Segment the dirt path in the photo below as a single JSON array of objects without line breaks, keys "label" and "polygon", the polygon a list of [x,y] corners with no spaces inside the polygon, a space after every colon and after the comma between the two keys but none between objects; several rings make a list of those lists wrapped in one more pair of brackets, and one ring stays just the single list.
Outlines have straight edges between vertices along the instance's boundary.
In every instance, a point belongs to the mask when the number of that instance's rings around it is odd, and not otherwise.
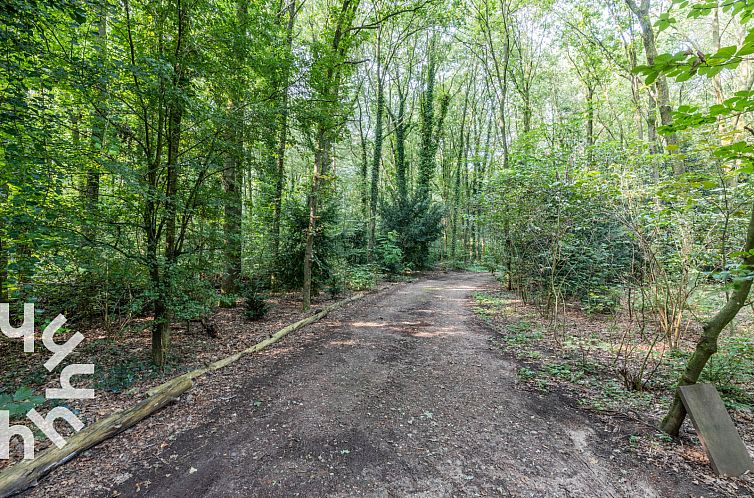
[{"label": "dirt path", "polygon": [[[236,382],[224,401],[216,403],[197,427],[177,435],[169,445],[149,451],[117,471],[126,477],[91,476],[106,481],[96,488],[75,484],[64,492],[75,495],[181,497],[290,496],[496,496],[631,497],[709,495],[677,478],[643,466],[622,453],[616,453],[591,419],[564,404],[555,396],[540,397],[515,389],[515,366],[488,345],[490,332],[481,326],[471,310],[471,293],[493,283],[481,274],[450,274],[395,287],[310,328],[282,353],[256,357],[254,370],[240,378],[219,377],[216,381]],[[91,465],[115,456],[128,442],[128,434],[90,455]],[[54,495],[56,474],[38,493]],[[188,406],[178,407],[165,416],[188,416]]]}]

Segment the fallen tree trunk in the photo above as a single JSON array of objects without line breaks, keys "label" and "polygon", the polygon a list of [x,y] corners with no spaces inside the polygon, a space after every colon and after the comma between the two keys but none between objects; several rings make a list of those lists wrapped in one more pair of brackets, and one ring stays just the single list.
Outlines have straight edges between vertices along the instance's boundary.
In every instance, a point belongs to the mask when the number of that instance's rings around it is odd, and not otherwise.
[{"label": "fallen tree trunk", "polygon": [[[184,374],[177,378],[184,378],[192,380],[209,372],[221,369],[237,361],[247,355],[260,351],[277,342],[290,333],[300,329],[323,318],[333,311],[351,302],[362,298],[365,294],[358,294],[337,303],[333,304],[318,312],[306,318],[287,326],[264,340],[244,350],[210,364],[205,367],[193,370]],[[150,396],[162,386],[158,386],[147,392]]]},{"label": "fallen tree trunk", "polygon": [[285,327],[266,339],[240,352],[214,362],[205,367],[188,372],[147,391],[148,398],[132,408],[117,413],[95,423],[71,437],[64,448],[60,449],[53,447],[45,451],[33,460],[23,461],[0,473],[0,498],[11,496],[37,485],[38,481],[54,469],[68,462],[81,453],[111,438],[141,421],[165,406],[192,387],[194,379],[208,372],[221,369],[237,361],[244,356],[260,351],[277,342],[290,333],[302,328],[323,318],[333,311],[351,302],[361,298],[366,294],[357,294],[330,306],[306,318]]},{"label": "fallen tree trunk", "polygon": [[119,412],[95,423],[72,436],[63,448],[51,447],[32,460],[25,460],[11,467],[0,475],[0,497],[5,498],[21,492],[36,485],[40,479],[56,468],[71,460],[81,453],[133,426],[175,400],[182,394],[191,388],[193,384],[191,380],[186,378],[177,378],[164,384],[156,391],[154,395],[130,409]]}]

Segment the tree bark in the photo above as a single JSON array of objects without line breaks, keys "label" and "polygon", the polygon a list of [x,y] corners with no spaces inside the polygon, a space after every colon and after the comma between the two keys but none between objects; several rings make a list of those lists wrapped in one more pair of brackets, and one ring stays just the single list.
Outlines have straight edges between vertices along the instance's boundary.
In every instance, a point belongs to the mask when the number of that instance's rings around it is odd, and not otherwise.
[{"label": "tree bark", "polygon": [[[99,89],[98,104],[103,108],[95,109],[91,127],[91,139],[97,160],[86,168],[86,183],[84,189],[84,206],[87,217],[84,226],[84,233],[88,241],[95,241],[97,234],[97,225],[100,189],[100,162],[104,157],[106,148],[107,128],[107,115],[108,111],[107,100],[108,92],[106,83]],[[107,49],[108,5],[106,1],[102,0],[99,9],[97,39],[96,49],[98,53],[99,64],[104,68],[107,60]]]},{"label": "tree bark", "polygon": [[171,318],[170,301],[174,267],[178,256],[177,215],[177,208],[179,185],[179,155],[184,107],[182,96],[188,85],[188,78],[184,68],[185,45],[188,27],[188,12],[179,0],[176,6],[176,15],[177,33],[175,39],[175,59],[171,84],[175,94],[166,102],[167,120],[167,144],[166,179],[164,196],[165,202],[165,216],[163,220],[165,229],[164,257],[165,261],[163,271],[156,273],[157,290],[154,306],[154,318],[152,334],[152,354],[155,365],[164,367],[169,346],[169,334]]},{"label": "tree bark", "polygon": [[193,383],[187,379],[179,378],[165,384],[161,390],[132,408],[118,412],[87,427],[72,436],[64,447],[60,449],[54,446],[45,451],[36,458],[32,460],[23,461],[5,470],[0,476],[0,496],[12,496],[32,487],[51,471],[69,461],[76,456],[126,430],[174,401],[192,387]]},{"label": "tree bark", "polygon": [[369,207],[369,230],[368,253],[372,259],[375,245],[375,238],[377,211],[377,205],[379,190],[379,175],[382,155],[383,135],[384,91],[384,87],[381,63],[380,62],[380,44],[381,38],[378,33],[377,50],[377,86],[375,128],[375,139],[372,162]]},{"label": "tree bark", "polygon": [[[635,0],[626,0],[629,7],[636,17],[641,27],[643,44],[648,65],[653,65],[657,55],[656,40],[651,21],[649,17],[650,0],[642,0],[638,5]],[[660,121],[663,126],[668,126],[672,124],[672,108],[670,102],[670,95],[667,80],[664,75],[659,75],[653,85],[656,91],[656,104],[659,109]],[[668,133],[666,137],[667,151],[673,156],[678,150],[678,139],[676,133]],[[677,176],[684,173],[685,168],[682,160],[677,157],[671,157],[673,174]],[[649,120],[648,125],[653,127],[655,120],[653,115]],[[654,113],[654,109],[650,100],[650,112]]]},{"label": "tree bark", "polygon": [[[283,190],[285,179],[285,153],[287,148],[290,80],[290,71],[286,68],[282,90],[281,107],[279,116],[276,158],[276,173],[274,195],[274,207],[272,229],[273,260],[277,261],[279,256]],[[292,53],[293,37],[297,8],[296,0],[290,0],[288,7],[288,14],[286,30],[286,43],[288,51]]]},{"label": "tree bark", "polygon": [[4,243],[3,234],[0,232],[0,302],[5,303],[9,303],[8,280],[8,266],[9,262],[8,253],[8,249]]},{"label": "tree bark", "polygon": [[406,205],[408,193],[408,184],[405,152],[408,128],[408,124],[405,113],[406,109],[406,96],[400,86],[398,88],[399,102],[399,106],[394,126],[396,143],[395,148],[396,158],[395,156],[396,180],[399,200],[401,207]]},{"label": "tree bark", "polygon": [[303,286],[302,290],[303,298],[303,308],[306,312],[311,306],[312,286],[312,269],[314,257],[314,242],[318,225],[318,206],[320,185],[322,178],[326,173],[326,167],[329,155],[329,149],[330,145],[327,136],[326,130],[319,128],[314,160],[314,167],[312,175],[312,184],[308,199],[309,219],[305,247],[303,277]]},{"label": "tree bark", "polygon": [[238,292],[242,271],[242,225],[243,217],[241,183],[241,159],[243,155],[243,138],[236,125],[236,106],[232,103],[229,110],[229,122],[228,139],[229,149],[226,153],[222,178],[225,196],[224,203],[224,243],[225,273],[222,284],[222,292],[227,295],[232,295]]}]

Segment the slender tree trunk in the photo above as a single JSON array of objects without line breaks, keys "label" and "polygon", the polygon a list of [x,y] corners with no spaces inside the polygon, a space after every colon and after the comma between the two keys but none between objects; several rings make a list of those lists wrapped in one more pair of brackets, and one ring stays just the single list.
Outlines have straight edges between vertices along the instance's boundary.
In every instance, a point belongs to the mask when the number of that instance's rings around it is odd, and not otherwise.
[{"label": "slender tree trunk", "polygon": [[[286,71],[284,80],[280,114],[278,128],[278,143],[276,157],[276,163],[277,169],[276,173],[274,199],[274,208],[272,228],[272,236],[273,254],[274,262],[278,260],[279,255],[283,189],[285,181],[285,154],[287,146],[288,121],[289,109],[290,73]],[[293,43],[293,31],[295,24],[297,0],[290,0],[288,7],[288,17],[286,29],[286,42],[288,51],[291,52]]]},{"label": "slender tree trunk", "polygon": [[399,96],[399,104],[395,127],[396,153],[395,163],[396,173],[396,180],[400,205],[405,206],[407,202],[408,190],[405,151],[408,125],[405,114],[406,102],[406,96],[399,86],[398,90]]},{"label": "slender tree trunk", "polygon": [[0,232],[0,303],[9,303],[8,280],[8,266],[9,262],[8,253],[8,249],[4,243],[3,234]]},{"label": "slender tree trunk", "polygon": [[644,123],[640,93],[640,89],[642,85],[639,75],[635,74],[634,70],[637,66],[637,56],[635,46],[632,44],[627,44],[625,48],[628,56],[631,82],[632,97],[635,107],[635,119],[637,132],[637,136],[640,141],[644,139],[643,123]]},{"label": "slender tree trunk", "polygon": [[[328,66],[324,72],[320,101],[324,103],[316,130],[312,183],[308,201],[309,209],[309,220],[305,246],[302,293],[304,310],[308,310],[311,305],[315,237],[318,229],[318,208],[321,187],[327,186],[331,148],[343,123],[335,117],[340,110],[340,95],[344,65],[327,61]],[[328,44],[329,56],[336,60],[345,60],[350,46],[351,29],[360,0],[342,0],[340,10],[333,18],[334,26],[332,38]]]},{"label": "slender tree trunk", "polygon": [[303,309],[307,310],[311,307],[312,285],[312,269],[314,257],[314,244],[317,228],[318,230],[318,208],[319,194],[322,178],[326,173],[330,145],[324,129],[320,128],[317,138],[311,188],[308,200],[309,214],[309,222],[306,237],[303,276]]},{"label": "slender tree trunk", "polygon": [[152,342],[153,362],[160,367],[164,367],[169,347],[171,314],[170,303],[174,268],[178,255],[177,220],[178,185],[180,174],[179,152],[181,137],[184,105],[180,96],[188,86],[188,78],[185,72],[184,62],[186,33],[188,26],[188,13],[180,0],[176,4],[177,27],[175,55],[176,59],[173,67],[172,88],[177,95],[171,96],[167,102],[167,149],[168,155],[166,164],[165,203],[165,240],[164,249],[165,263],[163,271],[156,274],[156,281],[158,282],[157,295],[154,305],[154,320]]},{"label": "slender tree trunk", "polygon": [[[625,0],[634,14],[641,27],[643,44],[648,65],[653,65],[657,55],[656,40],[651,21],[649,17],[650,0],[642,0],[638,5],[635,0]],[[656,91],[656,105],[659,109],[660,121],[663,126],[668,126],[672,124],[672,108],[670,102],[670,95],[667,80],[664,75],[660,75],[653,84]],[[678,139],[675,133],[666,134],[667,151],[673,156],[678,150]],[[684,172],[684,163],[679,157],[672,157],[671,161],[674,175],[678,176]],[[650,108],[650,112],[654,112],[654,108]],[[651,120],[653,124],[655,120],[653,116]]]},{"label": "slender tree trunk", "polygon": [[434,91],[436,66],[434,50],[435,50],[434,41],[431,41],[429,49],[429,58],[425,88],[422,98],[421,105],[421,118],[419,162],[419,168],[417,182],[417,191],[419,199],[423,200],[429,197],[430,184],[435,168],[435,157],[433,153],[433,143],[436,137],[434,135],[435,130]]},{"label": "slender tree trunk", "polygon": [[594,106],[593,102],[594,92],[594,88],[590,86],[587,89],[587,111],[586,134],[586,142],[587,148],[593,147],[594,143]]},{"label": "slender tree trunk", "polygon": [[458,215],[461,208],[461,172],[466,164],[466,120],[469,96],[472,83],[471,80],[465,96],[462,114],[459,138],[459,146],[456,169],[454,177],[453,200],[453,207],[451,225],[451,258],[455,261],[457,248]]},{"label": "slender tree trunk", "polygon": [[[738,284],[723,308],[704,325],[702,334],[697,344],[695,351],[687,363],[683,374],[679,380],[678,385],[682,386],[695,384],[709,359],[717,350],[719,335],[734,318],[745,304],[750,292],[752,284],[751,279],[745,279]],[[686,415],[686,411],[677,390],[671,406],[661,424],[661,429],[668,434],[677,435]],[[753,204],[749,222],[746,240],[743,251],[746,255],[743,259],[743,263],[748,267],[754,266],[754,256],[750,253],[754,252],[754,206]]]},{"label": "slender tree trunk", "polygon": [[530,89],[528,84],[525,80],[521,85],[522,93],[521,91],[522,105],[522,117],[523,131],[525,135],[531,131],[531,127],[532,111]]},{"label": "slender tree trunk", "polygon": [[[225,142],[226,146],[222,176],[222,181],[224,193],[223,234],[224,243],[223,252],[225,269],[221,286],[222,293],[226,295],[236,295],[239,290],[242,273],[242,255],[243,245],[242,236],[243,214],[243,177],[245,113],[243,107],[239,105],[241,98],[236,90],[230,89],[226,114]],[[248,11],[246,3],[242,0],[236,0],[236,20],[244,37],[248,20]],[[245,78],[241,77],[240,81],[245,84]]]},{"label": "slender tree trunk", "polygon": [[229,111],[229,128],[227,134],[227,142],[230,146],[226,153],[222,178],[225,197],[224,202],[224,243],[225,272],[222,284],[222,292],[227,295],[233,295],[238,292],[239,284],[242,274],[242,223],[243,219],[241,179],[243,148],[243,135],[237,128],[236,104],[231,103]]},{"label": "slender tree trunk", "polygon": [[[91,128],[92,143],[97,159],[95,163],[90,165],[86,168],[86,184],[84,190],[84,205],[87,218],[84,227],[84,233],[87,239],[93,242],[96,238],[100,188],[100,162],[103,158],[106,150],[107,122],[108,105],[107,107],[108,93],[107,84],[103,82],[103,86],[100,90],[97,104],[102,107],[94,110]],[[107,60],[107,37],[108,21],[107,2],[102,0],[99,9],[96,49],[98,53],[99,64],[104,68]]]},{"label": "slender tree trunk", "polygon": [[498,54],[493,40],[492,29],[489,23],[489,6],[485,3],[484,30],[493,66],[493,70],[490,75],[497,84],[497,90],[499,110],[497,115],[500,131],[501,145],[503,156],[502,167],[507,170],[509,159],[508,130],[507,101],[510,57],[511,49],[510,44],[511,40],[510,27],[509,23],[510,19],[509,5],[504,1],[500,1],[502,27],[504,36],[502,54]]},{"label": "slender tree trunk", "polygon": [[384,93],[384,88],[382,70],[380,58],[380,48],[381,38],[378,33],[377,48],[377,86],[375,128],[375,139],[372,164],[371,177],[369,211],[369,232],[368,251],[371,260],[375,244],[375,238],[377,211],[377,205],[379,190],[379,174],[382,155],[383,135]]}]

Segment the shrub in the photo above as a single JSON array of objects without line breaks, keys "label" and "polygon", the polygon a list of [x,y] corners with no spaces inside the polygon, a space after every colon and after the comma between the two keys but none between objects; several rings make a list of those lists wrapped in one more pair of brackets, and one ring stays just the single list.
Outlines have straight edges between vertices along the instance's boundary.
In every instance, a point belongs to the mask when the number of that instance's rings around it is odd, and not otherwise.
[{"label": "shrub", "polygon": [[244,305],[244,314],[248,319],[253,321],[262,319],[269,312],[269,306],[267,303],[263,294],[259,292],[259,285],[257,285],[252,282],[247,288],[244,293],[245,300]]},{"label": "shrub", "polygon": [[750,382],[754,379],[754,338],[740,335],[739,336],[727,337],[720,340],[718,353],[712,356],[701,377],[708,382],[714,383],[722,389],[728,386]]},{"label": "shrub", "polygon": [[333,298],[335,298],[342,295],[346,290],[344,281],[340,278],[334,275],[328,282],[328,291]]},{"label": "shrub", "polygon": [[[278,283],[284,288],[292,289],[299,288],[303,285],[303,263],[309,220],[308,209],[305,202],[297,201],[292,201],[287,204],[283,221],[283,231],[281,235],[279,256],[274,265],[277,271]],[[332,277],[332,270],[330,258],[337,253],[337,238],[332,234],[332,229],[337,223],[337,211],[327,203],[319,212],[319,225],[315,234],[313,259],[312,264],[312,288],[315,292]]]},{"label": "shrub", "polygon": [[431,202],[430,198],[423,199],[417,194],[413,199],[409,199],[402,203],[399,199],[390,204],[386,203],[381,206],[383,230],[387,233],[394,232],[399,235],[396,241],[402,252],[403,262],[410,265],[414,268],[426,268],[429,263],[429,246],[440,237],[442,230],[441,222],[444,215],[444,210],[442,206]]},{"label": "shrub", "polygon": [[377,236],[375,251],[375,255],[376,261],[379,266],[381,271],[392,274],[402,273],[403,269],[403,253],[399,245],[399,234],[395,231],[391,231],[386,234],[381,234]]},{"label": "shrub", "polygon": [[374,268],[370,265],[359,265],[351,267],[347,271],[347,284],[349,288],[356,291],[367,290],[373,288],[376,284],[376,278]]},{"label": "shrub", "polygon": [[582,299],[582,309],[589,314],[610,314],[615,313],[620,304],[621,292],[619,288],[604,286],[599,286],[598,288],[588,291],[586,295]]}]

